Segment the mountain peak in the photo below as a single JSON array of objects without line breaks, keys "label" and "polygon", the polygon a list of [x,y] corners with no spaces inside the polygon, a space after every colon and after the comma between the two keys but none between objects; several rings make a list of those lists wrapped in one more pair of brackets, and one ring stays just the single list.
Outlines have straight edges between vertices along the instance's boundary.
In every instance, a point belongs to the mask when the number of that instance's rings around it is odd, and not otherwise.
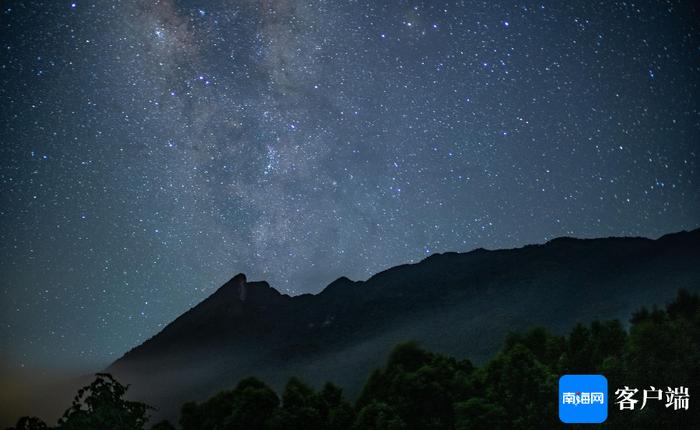
[{"label": "mountain peak", "polygon": [[245,301],[247,297],[247,280],[246,275],[242,273],[238,273],[225,284],[221,289],[224,289],[228,291],[232,289],[235,289],[236,294],[241,302]]},{"label": "mountain peak", "polygon": [[236,285],[245,284],[247,281],[246,275],[243,273],[239,273],[236,275],[228,281],[226,285]]},{"label": "mountain peak", "polygon": [[253,303],[263,303],[282,295],[280,292],[270,286],[268,282],[264,281],[247,281],[246,275],[242,273],[238,273],[221,287],[210,297],[217,301],[230,303],[232,300],[237,302],[244,303],[248,302]]},{"label": "mountain peak", "polygon": [[341,276],[326,286],[321,292],[327,294],[332,291],[337,291],[345,289],[345,287],[351,286],[356,283],[345,276]]},{"label": "mountain peak", "polygon": [[328,285],[327,287],[345,285],[350,285],[354,283],[355,282],[345,276],[341,276]]}]

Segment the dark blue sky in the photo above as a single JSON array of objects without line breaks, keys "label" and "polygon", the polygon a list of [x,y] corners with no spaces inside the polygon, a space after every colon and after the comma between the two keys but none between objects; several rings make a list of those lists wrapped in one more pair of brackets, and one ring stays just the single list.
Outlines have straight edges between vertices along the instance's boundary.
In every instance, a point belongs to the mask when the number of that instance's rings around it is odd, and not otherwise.
[{"label": "dark blue sky", "polygon": [[341,274],[359,280],[390,266],[419,260],[434,252],[520,246],[561,236],[658,235],[700,225],[698,154],[700,147],[700,41],[698,11],[689,1],[482,2],[394,1],[7,1],[2,3],[0,28],[0,357],[9,367],[102,366],[151,335],[239,271],[291,294],[317,291]]}]

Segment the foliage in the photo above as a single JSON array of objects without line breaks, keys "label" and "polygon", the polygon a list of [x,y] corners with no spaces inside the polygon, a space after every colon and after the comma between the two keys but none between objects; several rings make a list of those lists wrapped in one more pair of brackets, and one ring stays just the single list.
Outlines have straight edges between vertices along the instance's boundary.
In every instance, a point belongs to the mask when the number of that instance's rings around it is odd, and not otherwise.
[{"label": "foliage", "polygon": [[241,381],[234,390],[223,391],[199,405],[193,402],[186,403],[182,408],[181,412],[180,425],[183,430],[215,429],[228,430],[244,429],[249,430],[264,429],[267,421],[277,409],[279,403],[279,399],[273,390],[268,387],[262,382],[255,378],[248,378]]},{"label": "foliage", "polygon": [[[143,403],[123,399],[129,387],[117,382],[110,374],[99,373],[91,384],[80,389],[74,399],[71,406],[65,411],[55,430],[90,430],[99,429],[122,430],[143,430],[148,418],[147,411],[153,408]],[[22,417],[11,430],[47,430],[51,429],[42,421],[34,417]],[[162,426],[159,430],[165,430]]]},{"label": "foliage", "polygon": [[[395,412],[404,424],[406,429],[435,429],[452,428],[454,421],[454,412],[453,403],[469,395],[471,383],[468,376],[473,372],[473,367],[469,361],[459,362],[452,358],[428,352],[420,348],[414,343],[405,343],[397,346],[390,355],[386,368],[375,371],[370,378],[358,401],[358,408],[361,413],[364,408],[369,408],[380,420],[390,411]],[[389,405],[390,409],[386,410],[381,405]]]},{"label": "foliage", "polygon": [[164,420],[154,424],[151,428],[151,430],[175,430],[175,428],[173,424],[166,420]]},{"label": "foliage", "polygon": [[36,417],[21,417],[18,421],[15,427],[8,429],[9,430],[44,430],[48,429],[47,425],[40,419]]},{"label": "foliage", "polygon": [[143,403],[123,399],[129,386],[120,385],[110,374],[96,374],[96,379],[89,385],[79,390],[70,408],[66,410],[59,422],[58,428],[64,430],[78,430],[102,428],[108,428],[112,430],[142,430],[148,420],[147,411],[152,408]]}]

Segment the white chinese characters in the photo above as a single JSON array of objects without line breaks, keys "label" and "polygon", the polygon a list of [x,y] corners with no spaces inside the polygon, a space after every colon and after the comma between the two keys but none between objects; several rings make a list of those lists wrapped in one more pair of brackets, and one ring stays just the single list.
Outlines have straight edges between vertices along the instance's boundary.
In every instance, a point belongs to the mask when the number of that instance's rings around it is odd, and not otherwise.
[{"label": "white chinese characters", "polygon": [[[688,387],[681,386],[676,388],[667,387],[666,391],[650,386],[649,389],[644,389],[642,395],[642,403],[640,409],[644,409],[649,400],[663,401],[665,393],[665,408],[673,407],[674,410],[689,410],[689,391]],[[626,386],[615,391],[617,399],[615,403],[619,405],[619,410],[634,410],[639,400],[634,398],[639,391],[638,389]]]},{"label": "white chinese characters", "polygon": [[564,392],[562,395],[562,404],[581,405],[604,404],[604,393],[600,392]]}]

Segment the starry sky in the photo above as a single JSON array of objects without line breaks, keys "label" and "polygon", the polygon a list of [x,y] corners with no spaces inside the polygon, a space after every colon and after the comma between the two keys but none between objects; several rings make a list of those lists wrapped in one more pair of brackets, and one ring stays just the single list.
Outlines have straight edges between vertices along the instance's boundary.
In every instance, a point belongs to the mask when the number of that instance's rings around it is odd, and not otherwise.
[{"label": "starry sky", "polygon": [[362,280],[392,265],[418,261],[435,252],[522,246],[561,236],[659,235],[700,226],[698,155],[700,148],[700,13],[692,1],[535,1],[219,0],[88,0],[4,1],[0,5],[0,358],[9,368],[104,366],[200,301],[239,271],[289,294],[315,293],[340,275]]}]

